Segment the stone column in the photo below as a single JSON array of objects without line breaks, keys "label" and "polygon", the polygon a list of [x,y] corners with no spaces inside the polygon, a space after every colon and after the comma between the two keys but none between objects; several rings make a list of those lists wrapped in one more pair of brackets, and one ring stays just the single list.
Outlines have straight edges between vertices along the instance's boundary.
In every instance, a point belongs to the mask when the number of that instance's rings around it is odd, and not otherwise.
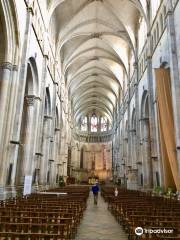
[{"label": "stone column", "polygon": [[47,68],[48,55],[47,57],[47,55],[44,55],[42,71],[42,77],[40,82],[41,84],[40,89],[41,89],[40,93],[41,103],[39,107],[39,113],[37,118],[38,118],[37,122],[38,126],[37,133],[37,141],[35,153],[36,155],[36,160],[38,168],[38,183],[41,183],[41,179],[40,175],[41,171],[40,170],[41,164],[43,160],[43,135],[44,117],[45,100],[46,88]]},{"label": "stone column", "polygon": [[138,187],[137,186],[138,178],[137,169],[130,169],[129,172],[128,176],[129,178],[129,189],[136,190],[137,190]]},{"label": "stone column", "polygon": [[130,105],[130,77],[129,75],[127,80],[128,82],[128,88],[127,92],[128,90],[127,106],[128,119],[127,120],[128,124],[127,131],[127,136],[128,140],[127,145],[127,166],[131,166],[131,137],[130,130],[131,120]]},{"label": "stone column", "polygon": [[[140,110],[139,101],[139,73],[138,64],[136,63],[134,63],[135,77],[135,81],[134,85],[135,91],[135,104],[136,120],[136,124],[135,128],[136,128],[134,132],[133,133],[135,140],[135,155],[136,155],[135,157],[136,161],[139,159],[140,151],[140,126],[139,119],[140,115],[139,110],[140,112],[139,108]],[[133,162],[133,168],[135,168],[137,167],[136,163],[137,162]]]},{"label": "stone column", "polygon": [[90,127],[91,123],[90,122],[90,117],[91,116],[87,115],[87,131],[90,132],[91,128]]},{"label": "stone column", "polygon": [[[16,93],[18,82],[18,77],[17,79],[18,71],[18,67],[15,65],[14,64],[12,71],[12,79],[11,88],[9,96],[8,109],[7,119],[6,120],[7,126],[4,139],[3,153],[2,158],[5,159],[5,165],[6,165],[4,169],[8,169],[11,163],[12,165],[11,184],[12,187],[13,183],[13,173],[14,173],[16,168],[16,164],[15,163],[11,161],[11,158],[12,152],[14,153],[13,149],[17,147],[16,143],[12,143],[11,140],[11,134],[13,125],[14,113],[15,113],[14,102],[16,98]],[[6,180],[6,176],[7,172],[4,170],[3,172],[4,176],[4,184]]]},{"label": "stone column", "polygon": [[146,167],[145,169],[146,163],[144,163],[144,155],[145,157],[144,148],[144,140],[143,131],[144,125],[143,121],[144,121],[146,120],[142,118],[140,119],[139,120],[139,125],[141,134],[139,146],[139,158],[137,160],[138,177],[139,181],[138,179],[138,184],[140,188],[143,187],[139,184],[141,184],[140,178],[141,180],[141,174],[143,174],[143,180],[146,173]]},{"label": "stone column", "polygon": [[[149,160],[150,161],[153,163],[155,156],[156,158],[158,154],[157,151],[157,147],[158,141],[156,133],[157,129],[156,122],[155,105],[154,86],[153,76],[152,61],[152,53],[153,49],[151,35],[152,34],[150,30],[147,35],[147,47],[148,51],[147,58],[147,70],[148,84],[148,88],[149,106],[149,116],[150,134],[150,150],[149,155],[150,153]],[[148,10],[149,15],[148,18],[150,22],[150,13]],[[146,177],[145,175],[144,177]]]},{"label": "stone column", "polygon": [[[9,144],[9,138],[11,122],[12,118],[11,117],[12,112],[10,106],[11,99],[10,97],[12,93],[12,85],[14,80],[14,74],[16,77],[16,73],[13,71],[17,69],[17,67],[15,67],[10,63],[5,62],[5,63],[0,64],[0,113],[1,117],[0,118],[0,167],[1,171],[0,176],[0,186],[5,184],[5,176],[7,173],[6,164],[7,166],[7,154],[6,156],[7,150],[7,144]],[[7,117],[9,116],[10,118]]]},{"label": "stone column", "polygon": [[50,133],[51,127],[52,117],[50,116],[44,116],[43,132],[42,149],[43,157],[41,158],[40,169],[40,184],[45,185],[46,185],[47,175],[48,167],[48,163],[50,155],[50,141],[51,137]]},{"label": "stone column", "polygon": [[56,109],[56,105],[57,91],[57,87],[58,85],[56,81],[56,75],[54,78],[53,90],[52,107],[52,119],[50,133],[51,137],[50,144],[50,162],[51,160],[50,167],[51,165],[50,174],[50,184],[54,185],[56,180],[55,175],[56,177],[55,170],[56,170],[54,166],[55,165],[54,162],[56,159],[56,154],[55,156],[56,148],[56,134],[55,127]]},{"label": "stone column", "polygon": [[60,166],[59,169],[59,175],[62,176],[63,176],[63,163],[60,163],[59,166]]},{"label": "stone column", "polygon": [[50,186],[56,185],[55,184],[54,180],[56,179],[54,179],[56,176],[56,174],[54,174],[54,168],[55,168],[54,164],[55,166],[54,161],[53,159],[49,159],[49,182]]},{"label": "stone column", "polygon": [[38,127],[37,142],[36,153],[39,153],[36,155],[42,155],[42,140],[43,132],[44,114],[45,98],[46,90],[46,86],[47,68],[47,63],[48,57],[49,56],[45,55],[43,61],[42,74],[42,78],[40,82],[41,82],[41,88],[40,97],[42,100],[39,112],[38,123]]},{"label": "stone column", "polygon": [[13,134],[12,136],[13,140],[19,141],[20,131],[21,127],[22,111],[23,113],[24,96],[26,83],[27,69],[28,60],[29,46],[31,33],[32,27],[31,28],[32,18],[32,10],[31,8],[27,8],[26,26],[24,39],[22,51],[21,62],[19,76],[19,83],[18,90],[17,94],[16,111],[14,123]]},{"label": "stone column", "polygon": [[151,146],[149,132],[149,118],[144,118],[142,124],[143,142],[143,159],[143,163],[144,181],[144,187],[148,189],[153,187],[153,170],[152,159],[153,161],[151,154]]},{"label": "stone column", "polygon": [[[137,145],[136,141],[137,141],[136,135],[136,131],[135,129],[131,129],[131,164],[132,168],[136,168],[137,156],[137,151],[138,153],[139,149],[137,149],[136,145]],[[139,148],[139,143],[138,146]]]},{"label": "stone column", "polygon": [[27,69],[28,56],[29,50],[29,46],[31,33],[32,13],[33,15],[32,10],[31,8],[27,8],[26,23],[24,38],[22,49],[21,59],[20,64],[20,68],[18,76],[17,96],[16,100],[14,104],[15,111],[14,115],[12,131],[11,140],[10,140],[13,145],[11,149],[10,160],[14,165],[13,170],[13,182],[15,181],[15,177],[17,164],[17,160],[20,141],[20,135],[22,116],[24,100],[24,96],[26,83]]},{"label": "stone column", "polygon": [[33,95],[29,95],[25,97],[25,99],[27,107],[27,118],[26,127],[25,132],[26,130],[26,137],[24,145],[22,146],[23,148],[23,162],[20,163],[20,172],[16,173],[18,174],[17,178],[19,179],[18,183],[23,183],[24,176],[33,174],[33,168],[35,157],[35,151],[34,147],[36,142],[36,134],[35,132],[36,128],[34,124],[35,110],[35,103],[36,97]]},{"label": "stone column", "polygon": [[67,176],[67,162],[65,161],[63,161],[63,167],[62,165],[63,169],[62,167],[63,176]]},{"label": "stone column", "polygon": [[58,83],[56,82],[56,78],[53,83],[54,83],[53,86],[53,92],[52,107],[52,114],[53,120],[52,124],[51,128],[52,126],[51,131],[52,137],[54,137],[55,122],[56,112],[56,103],[57,93]]},{"label": "stone column", "polygon": [[[59,151],[58,147],[59,147],[60,136],[59,131],[60,133],[60,129],[56,128],[55,127],[54,133],[55,131],[54,135],[55,133],[54,140],[54,145],[52,159],[56,160],[55,161],[55,165],[58,165],[60,161],[59,156]],[[54,172],[55,171],[53,175],[54,175],[54,179],[56,182],[56,177],[55,177],[57,173],[58,172],[56,168],[54,168]]]},{"label": "stone column", "polygon": [[[62,173],[62,166],[61,168],[62,164],[60,163],[57,164],[57,168],[58,180],[60,179],[58,178],[62,175],[61,171]],[[59,181],[57,182],[59,183]]]},{"label": "stone column", "polygon": [[[1,146],[3,145],[4,141],[4,125],[6,117],[5,117],[7,113],[7,104],[9,100],[8,100],[10,96],[9,91],[9,86],[11,81],[12,67],[13,67],[11,63],[9,63],[5,62],[5,63],[0,64],[0,109],[1,113],[0,122],[0,142]],[[2,148],[0,148],[0,159],[2,155]]]},{"label": "stone column", "polygon": [[32,175],[32,167],[34,159],[34,147],[35,137],[35,133],[34,128],[35,130],[34,122],[35,100],[36,100],[34,95],[29,95],[25,97],[25,101],[27,102],[27,126],[26,131],[27,133],[27,137],[24,149],[24,175]]},{"label": "stone column", "polygon": [[169,47],[170,61],[170,66],[171,82],[172,98],[173,106],[174,124],[175,128],[176,146],[178,165],[179,169],[179,175],[180,173],[180,79],[179,75],[180,73],[179,69],[177,52],[176,37],[175,30],[174,13],[173,9],[172,0],[167,0],[166,4],[167,6],[167,12],[166,19],[167,31]]}]

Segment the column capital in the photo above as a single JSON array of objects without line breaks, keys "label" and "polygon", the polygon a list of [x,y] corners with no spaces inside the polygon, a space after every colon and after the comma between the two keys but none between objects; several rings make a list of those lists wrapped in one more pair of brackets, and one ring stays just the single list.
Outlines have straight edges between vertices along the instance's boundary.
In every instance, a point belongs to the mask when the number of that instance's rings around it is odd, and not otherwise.
[{"label": "column capital", "polygon": [[140,118],[139,121],[149,121],[149,117],[142,117],[144,118]]},{"label": "column capital", "polygon": [[25,98],[26,101],[28,106],[33,106],[34,105],[35,95],[26,95]]},{"label": "column capital", "polygon": [[134,68],[137,68],[138,66],[138,62],[134,62],[133,65]]},{"label": "column capital", "polygon": [[37,96],[33,95],[26,95],[25,98],[28,105],[34,105],[36,99],[37,100],[41,101],[41,98]]},{"label": "column capital", "polygon": [[55,132],[60,131],[62,130],[59,128],[55,128]]},{"label": "column capital", "polygon": [[54,118],[52,116],[48,115],[44,115],[45,120],[46,119],[48,119],[52,120]]},{"label": "column capital", "polygon": [[40,152],[36,152],[35,155],[37,156],[41,156],[42,158],[43,154]]},{"label": "column capital", "polygon": [[148,60],[152,60],[152,55],[149,55],[145,58]]},{"label": "column capital", "polygon": [[39,96],[35,96],[35,100],[37,100],[42,101],[42,100]]},{"label": "column capital", "polygon": [[28,7],[26,8],[28,12],[32,14],[33,16],[34,14],[34,10],[32,4],[28,5],[30,6],[26,6]]},{"label": "column capital", "polygon": [[53,81],[53,84],[58,86],[58,81]]},{"label": "column capital", "polygon": [[165,17],[167,18],[167,16],[172,15],[173,15],[174,12],[173,9],[168,9],[168,10]]},{"label": "column capital", "polygon": [[0,71],[2,69],[6,69],[11,71],[13,68],[13,64],[9,62],[2,62],[4,63],[0,63]]},{"label": "column capital", "polygon": [[166,16],[166,18],[168,14],[169,15],[173,14],[173,7],[172,0],[167,0],[166,3],[166,10],[167,8]]},{"label": "column capital", "polygon": [[151,37],[151,32],[150,30],[147,34],[147,38],[150,37]]},{"label": "column capital", "polygon": [[129,132],[132,133],[136,133],[136,129],[132,128],[134,129],[130,129]]},{"label": "column capital", "polygon": [[19,141],[11,140],[10,141],[11,144],[20,145],[20,142]]},{"label": "column capital", "polygon": [[158,161],[158,156],[154,155],[151,156],[151,157],[154,161]]},{"label": "column capital", "polygon": [[49,162],[54,162],[54,159],[49,159]]},{"label": "column capital", "polygon": [[13,71],[18,71],[18,65],[13,65]]},{"label": "column capital", "polygon": [[43,56],[45,58],[48,60],[49,59],[49,55],[46,53],[44,53]]}]

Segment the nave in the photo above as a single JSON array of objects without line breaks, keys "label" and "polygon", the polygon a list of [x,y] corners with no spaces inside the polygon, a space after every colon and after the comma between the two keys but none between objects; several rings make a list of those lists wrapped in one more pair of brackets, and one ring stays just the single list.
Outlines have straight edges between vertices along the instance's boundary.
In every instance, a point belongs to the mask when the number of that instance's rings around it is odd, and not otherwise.
[{"label": "nave", "polygon": [[[176,199],[170,199],[159,196],[152,196],[144,192],[129,190],[118,188],[118,196],[114,195],[115,186],[101,186],[101,193],[98,197],[98,204],[94,205],[93,195],[90,191],[92,187],[88,186],[73,185],[60,188],[52,189],[42,192],[35,193],[22,197],[18,197],[6,200],[0,202],[0,240],[47,240],[101,240],[149,240],[180,240],[180,202]],[[136,231],[138,227],[142,227],[143,231],[140,235]],[[157,232],[149,232],[153,230]]]},{"label": "nave", "polygon": [[77,232],[77,236],[76,236],[75,240],[128,240],[128,235],[124,232],[122,228],[114,218],[112,214],[108,211],[108,206],[107,204],[101,196],[101,194],[98,198],[98,204],[94,206],[93,198],[93,194],[91,193],[88,200],[87,205],[87,209],[85,210],[83,219]]},{"label": "nave", "polygon": [[[94,240],[106,238],[114,239],[114,234],[120,239],[139,240],[175,240],[179,239],[180,162],[180,0],[0,0],[0,204],[0,232],[2,240],[57,239],[88,239],[92,236]],[[97,206],[92,205],[92,195],[89,191],[92,184],[97,181],[101,185],[101,195]],[[146,233],[146,229],[154,231],[160,228],[172,228],[174,234]],[[118,187],[119,195],[115,198],[114,187]]]}]

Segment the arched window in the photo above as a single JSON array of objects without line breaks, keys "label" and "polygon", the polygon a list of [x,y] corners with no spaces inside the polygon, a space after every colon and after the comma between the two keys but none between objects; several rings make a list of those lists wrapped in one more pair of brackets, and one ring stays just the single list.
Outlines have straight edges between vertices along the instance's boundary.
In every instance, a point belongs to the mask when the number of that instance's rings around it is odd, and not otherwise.
[{"label": "arched window", "polygon": [[95,114],[93,114],[91,118],[91,132],[97,132],[98,119],[97,118]]},{"label": "arched window", "polygon": [[107,117],[101,117],[101,132],[103,132],[107,131]]},{"label": "arched window", "polygon": [[82,118],[81,123],[81,131],[87,131],[88,127],[87,129],[88,125],[87,127],[87,116],[86,116]]}]

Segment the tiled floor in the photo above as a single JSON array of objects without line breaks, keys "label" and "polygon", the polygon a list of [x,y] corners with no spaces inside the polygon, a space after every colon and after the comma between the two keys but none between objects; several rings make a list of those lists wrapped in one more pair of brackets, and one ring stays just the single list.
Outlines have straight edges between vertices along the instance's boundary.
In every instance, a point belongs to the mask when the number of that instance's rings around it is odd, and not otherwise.
[{"label": "tiled floor", "polygon": [[107,205],[104,201],[104,200],[100,195],[98,201],[98,205],[94,205],[92,193],[90,193],[90,196],[88,200],[88,205],[78,230],[78,232],[75,240],[126,240],[128,239],[122,228],[116,221],[112,214],[108,211],[107,206]]}]

